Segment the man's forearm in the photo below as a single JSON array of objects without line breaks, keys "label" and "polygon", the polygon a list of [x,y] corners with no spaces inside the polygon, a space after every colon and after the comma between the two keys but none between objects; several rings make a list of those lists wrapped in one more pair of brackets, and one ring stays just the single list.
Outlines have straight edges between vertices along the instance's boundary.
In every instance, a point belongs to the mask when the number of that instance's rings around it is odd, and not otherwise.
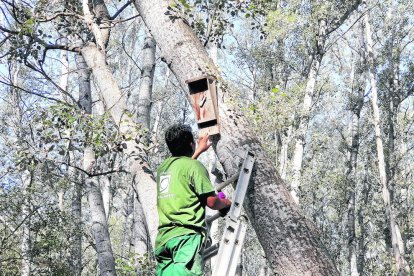
[{"label": "man's forearm", "polygon": [[202,151],[200,151],[196,150],[193,155],[192,158],[193,159],[195,160],[201,155]]},{"label": "man's forearm", "polygon": [[219,198],[216,194],[216,196],[211,196],[207,198],[207,206],[212,209],[215,210],[220,210],[231,206],[231,201],[225,198],[223,199]]}]

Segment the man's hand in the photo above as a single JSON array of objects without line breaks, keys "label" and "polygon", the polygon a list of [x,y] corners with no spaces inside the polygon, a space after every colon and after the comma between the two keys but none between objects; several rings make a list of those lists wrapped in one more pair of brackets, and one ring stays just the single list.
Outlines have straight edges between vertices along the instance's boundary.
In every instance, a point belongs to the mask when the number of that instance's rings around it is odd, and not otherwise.
[{"label": "man's hand", "polygon": [[228,213],[230,209],[230,205],[229,207],[225,207],[225,208],[219,210],[220,215],[221,217],[225,217]]},{"label": "man's hand", "polygon": [[209,136],[210,135],[206,134],[205,135],[199,138],[198,141],[197,148],[196,148],[194,153],[192,157],[192,159],[197,159],[199,156],[200,155],[208,149],[212,144],[209,140]]}]

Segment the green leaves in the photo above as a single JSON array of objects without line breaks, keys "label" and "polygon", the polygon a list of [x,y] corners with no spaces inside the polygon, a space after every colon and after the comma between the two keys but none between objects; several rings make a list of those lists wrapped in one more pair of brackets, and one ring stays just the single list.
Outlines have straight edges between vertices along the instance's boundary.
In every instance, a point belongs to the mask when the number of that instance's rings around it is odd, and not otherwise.
[{"label": "green leaves", "polygon": [[298,15],[287,11],[279,10],[274,11],[270,11],[268,15],[266,21],[266,25],[264,29],[269,35],[270,39],[276,39],[280,38],[285,37],[291,34],[294,29],[298,27],[299,19]]},{"label": "green leaves", "polygon": [[64,156],[71,150],[77,150],[82,151],[84,147],[91,146],[97,155],[101,156],[114,148],[116,143],[117,135],[117,129],[112,124],[108,114],[101,116],[94,116],[72,107],[64,105],[54,105],[47,108],[39,109],[35,111],[35,120],[39,126],[36,131],[48,152]]},{"label": "green leaves", "polygon": [[138,264],[139,270],[138,274],[144,276],[153,276],[154,274],[156,263],[151,254],[135,254],[131,253],[127,258],[118,258],[115,260],[117,273],[122,276],[136,275],[137,271],[135,271],[135,262],[139,263]]}]

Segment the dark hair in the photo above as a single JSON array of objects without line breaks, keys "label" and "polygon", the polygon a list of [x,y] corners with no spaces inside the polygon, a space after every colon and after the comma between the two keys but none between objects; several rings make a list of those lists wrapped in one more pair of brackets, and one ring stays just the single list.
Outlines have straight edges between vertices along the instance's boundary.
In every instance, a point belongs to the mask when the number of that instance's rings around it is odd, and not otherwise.
[{"label": "dark hair", "polygon": [[169,127],[165,133],[165,140],[168,147],[173,157],[174,156],[191,156],[193,153],[193,149],[190,143],[194,142],[194,138],[189,125],[176,124]]}]

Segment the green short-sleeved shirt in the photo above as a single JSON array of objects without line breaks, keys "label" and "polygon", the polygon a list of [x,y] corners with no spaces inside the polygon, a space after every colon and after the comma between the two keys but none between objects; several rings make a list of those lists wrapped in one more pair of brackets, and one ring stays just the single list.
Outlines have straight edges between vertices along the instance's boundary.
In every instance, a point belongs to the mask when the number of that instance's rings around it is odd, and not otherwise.
[{"label": "green short-sleeved shirt", "polygon": [[155,243],[155,248],[162,246],[171,238],[187,234],[201,232],[205,231],[205,207],[200,201],[200,196],[214,192],[214,188],[209,178],[207,170],[199,161],[186,157],[170,157],[163,162],[157,170],[157,204],[159,219],[158,233]]}]

